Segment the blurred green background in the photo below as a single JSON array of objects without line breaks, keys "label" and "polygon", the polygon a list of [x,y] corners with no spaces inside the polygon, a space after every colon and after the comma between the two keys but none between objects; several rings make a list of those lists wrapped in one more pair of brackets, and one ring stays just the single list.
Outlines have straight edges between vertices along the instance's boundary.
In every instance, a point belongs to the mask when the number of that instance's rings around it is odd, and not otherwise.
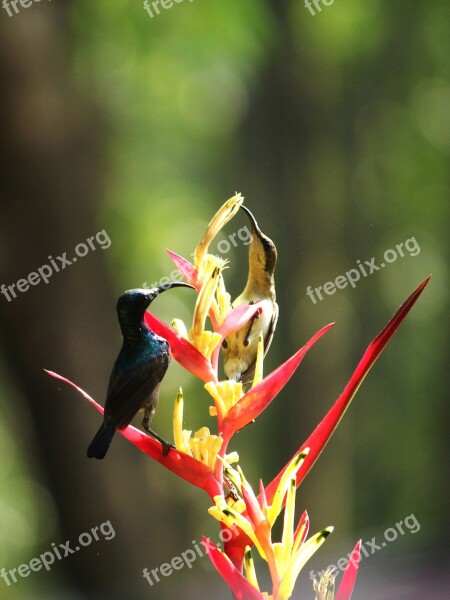
[{"label": "blurred green background", "polygon": [[[289,356],[321,326],[335,320],[337,326],[310,353],[289,385],[258,421],[234,439],[250,482],[269,481],[316,425],[343,388],[367,345],[418,283],[433,272],[433,280],[364,383],[329,445],[297,494],[298,510],[309,509],[313,531],[334,523],[335,531],[301,576],[294,598],[314,598],[307,571],[323,569],[351,550],[357,538],[383,540],[384,531],[413,513],[421,531],[405,534],[362,562],[354,599],[444,599],[450,580],[443,567],[448,556],[448,502],[445,494],[448,444],[446,304],[450,129],[450,6],[437,0],[339,0],[312,15],[301,0],[185,0],[150,17],[140,1],[116,0],[41,2],[0,14],[1,145],[0,180],[0,283],[10,285],[50,260],[105,229],[111,247],[89,252],[82,260],[9,302],[0,296],[0,567],[9,570],[109,519],[116,534],[9,586],[0,578],[1,599],[120,599],[229,598],[226,587],[205,558],[150,587],[141,575],[184,551],[206,534],[217,540],[217,526],[207,514],[208,498],[160,467],[118,435],[104,462],[86,460],[86,448],[101,419],[77,393],[44,375],[44,367],[65,374],[103,403],[111,366],[121,345],[114,304],[122,290],[153,283],[174,270],[164,248],[189,256],[217,208],[237,190],[278,247],[277,290],[281,318],[266,364],[267,372]],[[170,437],[173,401],[179,384],[185,389],[187,429],[212,426],[206,392],[173,362],[166,377],[154,428]],[[370,259],[413,237],[421,251],[398,258],[386,268],[314,304],[305,293]],[[153,304],[155,313],[168,321],[176,315],[188,321],[194,300],[180,290]],[[246,279],[247,247],[241,244],[229,251],[228,288],[238,295]],[[247,223],[241,213],[223,230],[223,240]]]}]

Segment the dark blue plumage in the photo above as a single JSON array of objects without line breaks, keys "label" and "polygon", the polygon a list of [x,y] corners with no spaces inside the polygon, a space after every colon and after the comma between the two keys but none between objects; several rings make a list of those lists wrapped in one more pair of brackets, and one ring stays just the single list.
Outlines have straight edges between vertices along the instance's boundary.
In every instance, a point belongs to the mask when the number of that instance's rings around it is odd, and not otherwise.
[{"label": "dark blue plumage", "polygon": [[156,434],[149,427],[157,406],[161,382],[167,370],[170,359],[170,348],[167,341],[153,332],[144,322],[145,311],[156,296],[172,287],[193,287],[182,282],[172,282],[151,290],[139,289],[128,290],[120,297],[117,304],[117,312],[123,338],[123,344],[110,376],[104,413],[104,421],[88,448],[87,457],[101,459],[105,456],[116,430],[125,428],[140,409],[144,409],[143,425],[146,431],[162,443],[164,456],[168,452],[171,445]]}]

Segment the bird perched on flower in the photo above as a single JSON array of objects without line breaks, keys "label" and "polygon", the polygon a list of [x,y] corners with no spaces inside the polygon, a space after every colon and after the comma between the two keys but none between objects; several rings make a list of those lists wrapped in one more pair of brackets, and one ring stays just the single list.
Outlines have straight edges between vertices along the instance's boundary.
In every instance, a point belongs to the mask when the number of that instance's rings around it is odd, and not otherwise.
[{"label": "bird perched on flower", "polygon": [[170,357],[170,348],[166,339],[155,334],[144,322],[145,311],[156,296],[168,289],[175,287],[193,287],[185,282],[172,282],[152,289],[134,289],[124,292],[120,297],[117,304],[117,313],[123,339],[123,344],[110,376],[104,411],[104,421],[88,448],[87,457],[92,458],[103,459],[117,429],[125,429],[140,409],[144,409],[143,426],[148,433],[161,442],[164,456],[168,454],[171,444],[165,441],[149,428],[155,412],[159,397],[160,385],[169,365]]},{"label": "bird perched on flower", "polygon": [[261,231],[255,218],[249,209],[241,204],[249,219],[252,232],[252,238],[249,248],[249,272],[245,289],[232,303],[234,308],[246,304],[253,304],[259,301],[266,301],[264,309],[256,314],[245,326],[235,333],[230,335],[223,341],[222,348],[225,372],[228,378],[238,381],[247,379],[252,373],[256,362],[258,342],[261,334],[264,342],[264,354],[267,352],[273,337],[278,317],[278,307],[276,300],[274,273],[277,261],[277,251],[274,243]]}]

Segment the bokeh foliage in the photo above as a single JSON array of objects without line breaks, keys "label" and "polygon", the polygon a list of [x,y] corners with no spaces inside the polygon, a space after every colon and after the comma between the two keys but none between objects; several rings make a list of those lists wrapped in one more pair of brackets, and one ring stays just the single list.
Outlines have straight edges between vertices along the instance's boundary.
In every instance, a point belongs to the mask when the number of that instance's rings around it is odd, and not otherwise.
[{"label": "bokeh foliage", "polygon": [[[236,190],[243,193],[265,232],[273,238],[279,248],[278,291],[281,312],[279,329],[266,365],[273,368],[325,322],[336,320],[336,330],[304,363],[295,382],[268,414],[241,435],[238,446],[248,472],[268,480],[325,412],[344,385],[364,348],[417,283],[432,272],[432,283],[363,386],[335,438],[305,483],[303,500],[317,528],[333,522],[351,538],[378,533],[413,512],[423,525],[420,537],[403,540],[392,555],[420,555],[436,543],[442,548],[441,519],[446,505],[440,481],[446,468],[445,437],[446,330],[442,326],[446,296],[446,245],[448,225],[450,125],[449,38],[450,6],[437,0],[381,1],[338,0],[313,17],[301,1],[231,0],[185,0],[151,19],[137,0],[76,0],[67,3],[67,74],[80,95],[95,104],[106,128],[100,145],[108,166],[102,196],[95,207],[99,229],[106,228],[114,244],[105,256],[114,292],[158,281],[174,269],[164,251],[166,247],[188,257],[216,208]],[[44,466],[33,463],[11,435],[4,431],[0,441],[15,469],[2,465],[0,523],[17,524],[14,535],[6,531],[1,554],[9,565],[26,559],[32,548],[45,549],[44,538],[54,535],[51,501],[33,480]],[[317,287],[354,267],[356,260],[368,260],[414,235],[421,248],[420,255],[401,258],[384,270],[314,305],[305,294],[307,284]],[[204,424],[207,397],[175,366],[164,387],[166,406],[158,417],[158,428],[170,431],[170,403],[180,382],[185,386],[189,427]],[[176,506],[193,511],[188,525],[181,511],[173,517],[186,543],[172,549],[174,555],[202,532],[205,506],[190,508],[197,496],[190,494]],[[245,277],[246,247],[239,247],[229,253],[231,289],[238,293]],[[178,315],[186,320],[193,305],[176,294],[154,308],[166,320]],[[2,384],[4,420],[11,432],[19,427],[6,407],[9,386]],[[26,528],[28,550],[19,544],[21,558],[10,544]],[[342,556],[344,543],[336,535],[329,556]],[[246,223],[241,217],[223,233],[224,237]],[[149,494],[157,465],[149,465]],[[20,498],[12,516],[9,495]],[[177,584],[167,579],[167,598]],[[169,474],[160,477],[170,491]]]}]

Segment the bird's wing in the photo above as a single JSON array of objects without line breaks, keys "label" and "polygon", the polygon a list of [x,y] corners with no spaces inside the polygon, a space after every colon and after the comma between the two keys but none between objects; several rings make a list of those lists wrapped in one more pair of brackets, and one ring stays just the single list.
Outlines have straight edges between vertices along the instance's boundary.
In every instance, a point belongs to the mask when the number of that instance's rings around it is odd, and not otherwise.
[{"label": "bird's wing", "polygon": [[153,357],[146,365],[125,370],[118,373],[114,369],[110,379],[105,407],[105,422],[108,421],[112,423],[118,428],[122,428],[129,424],[135,415],[152,396],[154,392],[163,378],[167,369],[169,361],[167,356],[162,358],[160,357]]},{"label": "bird's wing", "polygon": [[279,308],[276,302],[274,302],[273,307],[273,314],[270,326],[268,332],[264,341],[264,356],[265,356],[271,344],[274,334],[279,314]]}]

